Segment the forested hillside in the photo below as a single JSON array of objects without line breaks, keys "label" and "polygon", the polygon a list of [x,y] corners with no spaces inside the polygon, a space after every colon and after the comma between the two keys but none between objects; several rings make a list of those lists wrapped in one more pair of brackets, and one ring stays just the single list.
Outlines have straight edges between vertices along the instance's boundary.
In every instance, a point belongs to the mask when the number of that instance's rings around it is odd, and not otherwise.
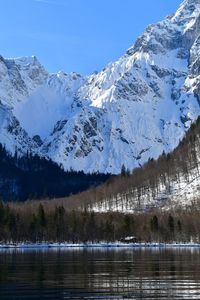
[{"label": "forested hillside", "polygon": [[158,160],[149,159],[148,163],[132,172],[122,167],[121,175],[111,178],[104,184],[96,188],[87,191],[79,195],[70,197],[66,199],[60,199],[54,203],[62,203],[64,207],[74,209],[79,208],[91,210],[98,212],[114,211],[131,213],[151,210],[155,208],[187,207],[192,205],[196,207],[199,205],[200,189],[200,118],[198,118],[179,145],[172,153],[163,153]]},{"label": "forested hillside", "polygon": [[84,198],[83,203],[86,201],[91,209],[97,211],[119,211],[123,212],[144,211],[159,207],[182,207],[194,205],[199,206],[200,190],[200,118],[195,122],[192,126],[177,148],[171,153],[163,153],[158,160],[149,159],[148,163],[137,169],[131,174],[129,170],[123,169],[121,175],[115,178],[109,183],[104,184],[101,188],[94,189],[95,197],[91,190],[90,201],[86,200],[88,197],[81,196]]},{"label": "forested hillside", "polygon": [[2,145],[0,145],[0,198],[5,201],[23,201],[28,199],[32,199],[62,197],[81,192],[92,186],[96,186],[104,181],[108,178],[108,175],[94,174],[89,174],[87,175],[82,172],[64,172],[62,168],[52,161],[38,156],[34,156],[30,153],[22,157],[18,157],[16,153],[14,157],[8,153]]},{"label": "forested hillside", "polygon": [[[10,203],[7,207],[4,203],[0,205],[0,240],[5,241],[60,241],[82,242],[87,241],[114,241],[132,235],[136,236],[139,241],[149,241],[170,242],[174,241],[187,242],[191,241],[200,242],[200,208],[199,204],[200,162],[200,118],[199,118],[176,149],[170,154],[163,154],[157,161],[150,159],[148,163],[142,167],[131,172],[123,168],[120,176],[110,178],[102,185],[73,196],[52,201],[48,200],[39,201],[30,201],[23,203]],[[22,159],[14,158],[15,162]]]}]

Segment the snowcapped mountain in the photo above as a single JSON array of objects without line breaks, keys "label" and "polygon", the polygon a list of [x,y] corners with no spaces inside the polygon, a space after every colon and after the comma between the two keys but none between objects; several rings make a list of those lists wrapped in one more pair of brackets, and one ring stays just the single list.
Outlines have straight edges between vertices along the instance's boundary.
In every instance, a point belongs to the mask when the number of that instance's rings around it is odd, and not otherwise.
[{"label": "snowcapped mountain", "polygon": [[12,59],[0,58],[0,141],[12,152],[17,151],[22,154],[30,151],[49,158],[63,165],[65,169],[83,170],[87,172],[97,171],[119,173],[123,164],[128,168],[132,169],[144,163],[150,158],[157,158],[163,151],[168,152],[174,149],[190,127],[200,114],[199,98],[200,94],[200,0],[185,0],[175,14],[154,25],[150,25],[131,48],[117,61],[107,66],[100,72],[87,77],[83,77],[76,73],[67,74],[63,72],[56,74],[49,74],[39,62],[36,57]]}]

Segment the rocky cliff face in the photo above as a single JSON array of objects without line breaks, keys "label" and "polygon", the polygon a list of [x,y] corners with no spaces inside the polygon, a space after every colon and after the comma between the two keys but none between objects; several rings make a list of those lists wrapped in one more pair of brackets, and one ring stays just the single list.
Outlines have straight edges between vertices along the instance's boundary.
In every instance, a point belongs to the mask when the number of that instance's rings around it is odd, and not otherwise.
[{"label": "rocky cliff face", "polygon": [[185,134],[191,124],[200,114],[199,100],[200,96],[200,0],[185,0],[175,14],[154,25],[150,25],[131,48],[116,62],[108,65],[100,72],[85,78],[76,73],[66,74],[62,72],[55,74],[49,74],[41,65],[35,57],[15,59],[5,59],[0,56],[0,140],[12,153],[16,150],[22,154],[29,150],[52,159],[62,165],[67,169],[83,170],[87,172],[97,171],[119,173],[123,164],[130,169],[140,166],[149,159],[158,157],[163,151],[168,152],[174,149]]}]

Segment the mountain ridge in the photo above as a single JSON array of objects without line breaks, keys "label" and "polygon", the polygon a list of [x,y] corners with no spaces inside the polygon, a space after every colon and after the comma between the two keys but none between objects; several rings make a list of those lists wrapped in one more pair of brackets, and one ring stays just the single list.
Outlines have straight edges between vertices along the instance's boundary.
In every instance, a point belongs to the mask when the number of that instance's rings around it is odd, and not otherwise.
[{"label": "mountain ridge", "polygon": [[67,74],[63,72],[55,74],[49,74],[39,62],[36,57],[11,59],[0,58],[0,140],[12,154],[16,151],[21,155],[31,150],[35,154],[51,159],[61,165],[67,170],[71,168],[77,171],[119,173],[123,164],[126,168],[133,169],[143,164],[150,158],[158,158],[163,151],[167,153],[173,150],[178,144],[192,124],[200,114],[199,100],[200,96],[199,58],[200,48],[199,26],[200,18],[200,0],[188,0],[183,2],[175,14],[154,25],[150,25],[146,30],[119,60],[106,66],[103,70],[88,77],[83,77],[76,73]]}]

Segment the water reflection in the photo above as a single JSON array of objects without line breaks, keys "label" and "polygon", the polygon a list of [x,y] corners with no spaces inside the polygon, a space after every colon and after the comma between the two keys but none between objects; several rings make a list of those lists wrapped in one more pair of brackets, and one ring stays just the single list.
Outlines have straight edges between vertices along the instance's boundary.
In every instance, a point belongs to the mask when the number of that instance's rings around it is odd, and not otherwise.
[{"label": "water reflection", "polygon": [[0,252],[0,300],[45,299],[150,299],[200,299],[200,249],[119,249],[115,250],[109,249],[71,249],[65,250],[5,250]]}]

